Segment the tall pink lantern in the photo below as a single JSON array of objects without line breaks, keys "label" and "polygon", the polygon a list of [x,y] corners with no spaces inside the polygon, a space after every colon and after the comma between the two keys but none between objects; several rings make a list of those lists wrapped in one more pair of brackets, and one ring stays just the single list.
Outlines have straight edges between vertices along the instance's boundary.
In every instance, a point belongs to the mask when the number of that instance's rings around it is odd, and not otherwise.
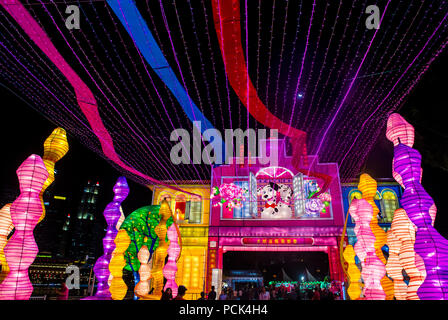
[{"label": "tall pink lantern", "polygon": [[398,114],[394,113],[388,118],[386,136],[394,145],[393,174],[396,181],[400,183],[404,190],[401,200],[401,204],[410,220],[416,226],[416,235],[414,247],[416,256],[420,256],[424,263],[426,271],[426,277],[418,289],[417,293],[419,298],[423,300],[444,300],[448,299],[448,241],[437,232],[433,225],[436,211],[433,200],[425,190],[421,184],[422,175],[421,162],[421,156],[418,151],[412,148],[414,141],[414,128],[403,118]]},{"label": "tall pink lantern", "polygon": [[40,192],[44,183],[48,177],[48,173],[43,161],[40,156],[33,154],[24,161],[17,171],[21,192],[19,196],[12,204],[10,210],[11,219],[15,227],[15,232],[5,247],[4,252],[10,271],[0,286],[0,300],[28,300],[32,294],[33,288],[28,275],[28,268],[33,262],[38,252],[38,248],[34,238],[33,232],[43,211],[40,199]]},{"label": "tall pink lantern", "polygon": [[369,300],[384,300],[386,296],[381,284],[381,280],[386,274],[385,266],[377,256],[374,244],[375,244],[375,237],[370,227],[370,223],[373,216],[373,207],[364,199],[353,199],[349,208],[349,213],[355,221],[355,226],[354,231],[357,237],[357,241],[354,247],[356,255],[357,255],[361,262],[362,268],[362,278],[364,282],[363,293],[364,299]]},{"label": "tall pink lantern", "polygon": [[165,285],[164,290],[171,287],[172,291],[173,297],[176,297],[178,293],[178,286],[175,281],[175,278],[177,270],[177,262],[181,249],[179,245],[179,242],[177,230],[175,224],[172,224],[169,228],[167,233],[170,243],[168,249],[168,260],[166,264],[163,269],[163,274],[167,281]]}]

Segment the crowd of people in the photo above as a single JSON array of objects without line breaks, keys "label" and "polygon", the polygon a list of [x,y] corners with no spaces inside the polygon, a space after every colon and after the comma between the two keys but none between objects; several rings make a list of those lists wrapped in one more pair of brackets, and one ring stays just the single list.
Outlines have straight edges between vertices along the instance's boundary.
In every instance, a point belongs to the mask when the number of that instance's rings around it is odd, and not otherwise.
[{"label": "crowd of people", "polygon": [[256,287],[245,287],[235,291],[231,288],[227,288],[223,289],[218,299],[221,300],[334,300],[339,299],[339,295],[334,293],[334,291],[327,288],[322,288],[319,286],[315,286],[314,288],[302,289],[297,285],[293,285],[289,289],[282,285],[277,287],[272,285],[267,287],[263,286],[258,288]]},{"label": "crowd of people", "polygon": [[[328,300],[339,300],[340,298],[339,291],[334,290],[327,288],[322,288],[318,286],[306,288],[301,288],[297,285],[292,285],[292,287],[288,288],[283,285],[279,286],[269,285],[271,286],[251,287],[247,286],[238,290],[233,290],[231,287],[223,288],[218,296],[214,286],[211,287],[211,291],[207,294],[205,292],[201,292],[199,300]],[[161,300],[184,300],[184,296],[187,290],[185,286],[179,286],[177,296],[173,297],[171,288],[168,288],[163,292]]]}]

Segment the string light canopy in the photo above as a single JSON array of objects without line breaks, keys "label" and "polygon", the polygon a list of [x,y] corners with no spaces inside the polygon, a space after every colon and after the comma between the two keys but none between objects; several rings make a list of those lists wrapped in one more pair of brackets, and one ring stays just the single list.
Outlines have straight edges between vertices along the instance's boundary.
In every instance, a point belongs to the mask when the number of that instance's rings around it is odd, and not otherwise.
[{"label": "string light canopy", "polygon": [[[0,32],[1,82],[43,115],[58,124],[129,177],[142,184],[153,184],[155,180],[210,179],[210,168],[207,164],[174,165],[170,160],[171,132],[179,127],[193,133],[192,119],[207,119],[210,125],[223,133],[225,129],[267,128],[282,123],[290,127],[279,135],[291,136],[291,132],[306,132],[306,141],[290,139],[291,147],[312,154],[318,154],[320,162],[339,162],[342,181],[356,176],[382,130],[387,116],[397,110],[431,64],[445,48],[448,36],[447,2],[442,0],[430,1],[384,1],[378,5],[382,18],[380,29],[367,29],[365,23],[368,0],[351,2],[289,1],[223,1],[132,1],[152,37],[172,72],[168,75],[177,86],[175,90],[157,68],[147,61],[136,40],[119,18],[110,3],[125,5],[131,1],[86,1],[75,4],[80,8],[81,28],[75,32],[65,27],[65,9],[71,2],[67,0],[48,3],[40,0],[23,3],[25,10],[48,37],[65,62],[77,76],[76,84],[83,82],[90,92],[83,100],[73,85],[74,78],[64,72],[53,58],[46,53],[31,34],[37,32],[37,28],[29,31],[14,12],[22,1],[1,1]],[[242,59],[235,65],[228,63],[228,39],[239,44]],[[234,16],[234,5],[239,7],[239,20],[220,25],[219,14]],[[273,116],[265,121],[255,113],[261,106]],[[80,107],[80,100],[95,103]],[[184,89],[184,100],[179,100],[178,93]],[[239,78],[231,72],[236,69],[240,71]]]}]

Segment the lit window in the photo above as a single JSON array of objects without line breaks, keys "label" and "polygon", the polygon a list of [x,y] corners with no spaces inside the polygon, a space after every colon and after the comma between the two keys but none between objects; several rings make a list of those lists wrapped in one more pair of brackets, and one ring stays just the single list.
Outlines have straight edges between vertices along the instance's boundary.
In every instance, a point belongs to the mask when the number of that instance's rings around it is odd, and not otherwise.
[{"label": "lit window", "polygon": [[399,205],[397,197],[394,191],[390,190],[385,190],[382,192],[381,203],[381,211],[383,219],[379,222],[387,223],[391,223],[392,222],[395,210],[399,208]]}]

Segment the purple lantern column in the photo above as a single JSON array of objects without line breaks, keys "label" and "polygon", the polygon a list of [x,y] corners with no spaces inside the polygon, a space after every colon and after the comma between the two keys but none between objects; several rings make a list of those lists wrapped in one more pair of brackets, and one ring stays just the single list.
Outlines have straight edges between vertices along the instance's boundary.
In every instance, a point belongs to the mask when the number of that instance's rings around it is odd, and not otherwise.
[{"label": "purple lantern column", "polygon": [[119,177],[113,189],[114,193],[113,201],[107,205],[103,213],[107,223],[107,229],[105,237],[103,239],[103,246],[104,254],[95,262],[94,271],[95,275],[98,280],[98,288],[95,297],[101,299],[111,299],[111,294],[109,290],[108,280],[110,275],[110,272],[108,267],[111,259],[112,254],[115,248],[114,240],[118,232],[116,226],[121,215],[120,207],[122,202],[124,201],[129,193],[129,188],[125,177]]},{"label": "purple lantern column", "polygon": [[422,171],[421,166],[421,156],[419,152],[412,148],[414,141],[414,128],[408,123],[398,114],[392,114],[389,118],[387,124],[387,138],[394,143],[394,149],[393,172],[394,177],[401,185],[405,189],[401,200],[401,204],[413,224],[417,227],[416,238],[414,246],[415,252],[420,255],[424,262],[427,275],[423,283],[417,291],[419,298],[423,300],[444,300],[448,299],[448,241],[440,235],[432,225],[432,218],[430,212],[430,208],[435,204],[433,200],[425,190],[421,184]]}]

